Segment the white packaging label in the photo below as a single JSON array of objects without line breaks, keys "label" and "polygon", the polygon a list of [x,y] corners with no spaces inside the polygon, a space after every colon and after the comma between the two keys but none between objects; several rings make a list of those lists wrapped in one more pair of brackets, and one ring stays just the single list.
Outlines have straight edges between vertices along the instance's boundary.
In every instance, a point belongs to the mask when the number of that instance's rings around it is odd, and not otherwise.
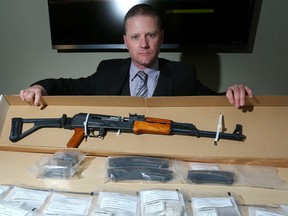
[{"label": "white packaging label", "polygon": [[50,212],[59,212],[69,214],[85,214],[85,213],[87,209],[87,203],[80,202],[76,204],[74,203],[67,203],[55,201],[54,201],[50,203],[49,207],[45,210],[46,214]]},{"label": "white packaging label", "polygon": [[207,208],[211,207],[215,208],[226,207],[232,207],[233,205],[233,204],[229,198],[218,198],[214,197],[216,198],[194,198],[192,199],[192,203],[194,208]]},{"label": "white packaging label", "polygon": [[137,203],[136,201],[120,198],[108,197],[104,197],[102,200],[100,207],[101,208],[111,208],[123,210],[128,211],[134,213],[138,212],[137,211]]},{"label": "white packaging label", "polygon": [[161,212],[165,210],[165,203],[163,201],[157,200],[159,201],[155,201],[149,202],[144,204],[144,210],[145,214],[150,214],[158,212]]},{"label": "white packaging label", "polygon": [[25,210],[17,208],[12,206],[4,205],[0,204],[0,216],[24,216],[28,215],[29,212]]},{"label": "white packaging label", "polygon": [[265,211],[256,210],[255,212],[255,216],[283,216],[285,215],[274,213],[273,213]]},{"label": "white packaging label", "polygon": [[202,209],[196,209],[195,214],[196,212],[196,216],[218,216],[218,213],[216,208],[206,208]]},{"label": "white packaging label", "polygon": [[112,216],[112,213],[110,212],[105,211],[101,210],[95,210],[94,212],[93,210],[92,216]]},{"label": "white packaging label", "polygon": [[144,203],[147,203],[152,202],[158,200],[179,200],[178,192],[176,191],[168,191],[153,190],[149,191],[143,191],[142,194],[142,198]]}]

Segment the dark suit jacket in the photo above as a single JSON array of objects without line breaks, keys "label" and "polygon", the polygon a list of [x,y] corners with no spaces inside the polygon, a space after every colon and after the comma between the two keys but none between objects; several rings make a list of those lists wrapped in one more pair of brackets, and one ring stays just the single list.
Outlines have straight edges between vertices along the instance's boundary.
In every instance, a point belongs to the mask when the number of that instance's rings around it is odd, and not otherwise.
[{"label": "dark suit jacket", "polygon": [[[61,79],[48,79],[42,80],[33,84],[38,84],[44,87],[49,95],[130,95],[129,84],[129,71],[131,63],[131,58],[126,59],[115,59],[102,61],[99,65],[96,72],[90,76],[85,78],[73,79],[59,78]],[[153,95],[154,96],[185,96],[208,95],[215,95],[216,93],[200,83],[196,76],[196,73],[192,65],[170,61],[165,59],[159,58],[159,63],[160,75],[157,86]]]}]

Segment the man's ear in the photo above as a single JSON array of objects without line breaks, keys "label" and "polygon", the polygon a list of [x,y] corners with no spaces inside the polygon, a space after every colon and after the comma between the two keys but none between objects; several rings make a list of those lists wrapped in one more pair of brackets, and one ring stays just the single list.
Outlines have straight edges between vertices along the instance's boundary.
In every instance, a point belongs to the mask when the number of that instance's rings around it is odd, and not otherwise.
[{"label": "man's ear", "polygon": [[123,35],[123,40],[126,47],[128,49],[127,47],[126,36],[127,35]]}]

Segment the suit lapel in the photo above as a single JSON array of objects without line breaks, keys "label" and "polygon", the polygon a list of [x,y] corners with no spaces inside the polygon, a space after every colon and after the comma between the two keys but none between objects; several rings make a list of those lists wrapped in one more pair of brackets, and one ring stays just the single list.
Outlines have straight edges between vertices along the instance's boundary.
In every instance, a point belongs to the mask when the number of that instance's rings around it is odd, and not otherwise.
[{"label": "suit lapel", "polygon": [[115,69],[118,71],[116,72],[114,77],[111,81],[109,92],[112,95],[130,95],[129,80],[129,73],[131,61],[131,59],[127,59],[123,64],[121,67]]},{"label": "suit lapel", "polygon": [[170,74],[171,73],[168,67],[167,66],[167,61],[162,59],[159,59],[159,66],[160,74],[159,78],[158,83],[154,92],[153,96],[167,96],[172,95],[172,82]]}]

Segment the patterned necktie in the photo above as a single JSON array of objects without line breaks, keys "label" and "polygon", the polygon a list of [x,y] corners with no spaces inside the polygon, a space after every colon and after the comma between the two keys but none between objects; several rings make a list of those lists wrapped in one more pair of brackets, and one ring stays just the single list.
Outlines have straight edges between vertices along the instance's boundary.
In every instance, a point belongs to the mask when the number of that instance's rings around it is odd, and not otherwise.
[{"label": "patterned necktie", "polygon": [[148,89],[147,85],[148,75],[143,71],[139,71],[137,74],[137,75],[140,79],[141,80],[141,84],[140,85],[137,94],[136,92],[136,96],[147,97],[148,93]]}]

